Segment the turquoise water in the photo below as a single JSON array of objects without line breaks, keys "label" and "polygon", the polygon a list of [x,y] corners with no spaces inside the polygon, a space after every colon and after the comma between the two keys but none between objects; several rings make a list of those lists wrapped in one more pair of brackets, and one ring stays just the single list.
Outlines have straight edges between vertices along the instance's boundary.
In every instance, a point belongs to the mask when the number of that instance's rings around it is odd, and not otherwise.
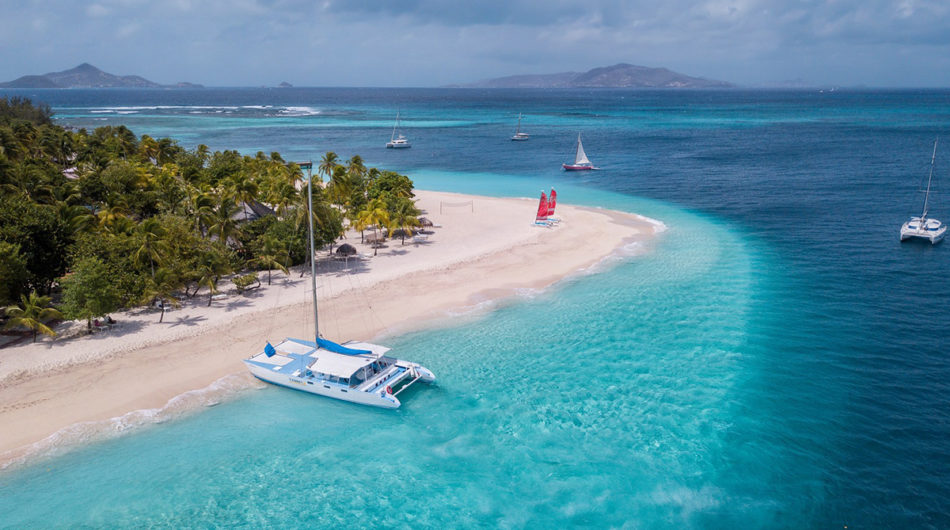
[{"label": "turquoise water", "polygon": [[[927,280],[949,274],[947,247],[897,244],[897,227],[916,206],[914,190],[927,165],[932,138],[950,127],[950,99],[945,92],[863,92],[830,96],[801,92],[490,92],[326,89],[311,92],[217,91],[189,95],[140,92],[58,93],[63,120],[79,125],[128,123],[134,130],[194,142],[315,157],[327,149],[360,154],[371,164],[406,171],[421,188],[524,197],[555,184],[562,202],[636,212],[663,221],[669,228],[653,243],[541,292],[530,291],[442,327],[389,338],[395,351],[432,369],[440,379],[435,387],[414,386],[398,411],[368,409],[272,387],[244,392],[216,406],[0,474],[0,526],[163,526],[564,527],[950,527],[949,368],[945,351],[950,335],[950,285]],[[399,99],[414,149],[397,153],[380,148],[389,135],[384,117]],[[589,155],[606,170],[577,176],[558,171],[580,129]],[[522,110],[531,142],[505,142]],[[146,106],[188,106],[103,116],[102,109]],[[320,113],[287,117],[290,107],[320,109]],[[234,117],[216,116],[222,107],[243,107]],[[946,197],[931,210],[950,218]]]}]

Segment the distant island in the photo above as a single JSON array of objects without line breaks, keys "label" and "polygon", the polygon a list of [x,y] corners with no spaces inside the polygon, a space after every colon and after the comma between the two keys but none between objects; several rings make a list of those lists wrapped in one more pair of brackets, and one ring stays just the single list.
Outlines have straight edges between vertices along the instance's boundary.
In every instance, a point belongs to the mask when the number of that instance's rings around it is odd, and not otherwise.
[{"label": "distant island", "polygon": [[688,76],[662,68],[653,68],[622,63],[611,66],[595,68],[583,73],[573,72],[533,75],[518,75],[489,79],[467,84],[448,86],[452,88],[729,88],[735,86],[727,82]]},{"label": "distant island", "polygon": [[162,85],[136,75],[119,76],[105,72],[88,63],[84,63],[74,68],[59,72],[54,72],[41,75],[26,75],[12,81],[0,83],[0,88],[204,88],[199,84],[182,82],[171,85]]}]

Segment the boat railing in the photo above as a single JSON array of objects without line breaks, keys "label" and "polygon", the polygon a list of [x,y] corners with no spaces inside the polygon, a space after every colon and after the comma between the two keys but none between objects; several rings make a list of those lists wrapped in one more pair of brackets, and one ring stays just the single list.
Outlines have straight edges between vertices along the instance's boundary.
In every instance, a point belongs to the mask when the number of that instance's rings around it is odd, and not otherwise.
[{"label": "boat railing", "polygon": [[364,391],[371,391],[381,387],[385,387],[392,378],[400,374],[404,369],[394,364],[381,372],[358,387],[359,390]]},{"label": "boat railing", "polygon": [[409,372],[413,378],[406,384],[396,392],[392,395],[395,397],[396,396],[408,388],[420,379],[421,379],[421,376],[414,368],[410,367]]}]

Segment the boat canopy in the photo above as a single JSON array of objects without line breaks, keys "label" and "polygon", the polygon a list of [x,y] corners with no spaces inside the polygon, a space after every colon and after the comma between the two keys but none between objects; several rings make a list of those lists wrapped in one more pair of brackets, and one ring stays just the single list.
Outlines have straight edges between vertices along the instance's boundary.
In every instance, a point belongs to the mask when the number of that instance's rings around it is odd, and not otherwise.
[{"label": "boat canopy", "polygon": [[354,373],[377,360],[378,356],[371,354],[367,356],[353,356],[330,353],[322,353],[307,367],[314,372],[315,372],[337,377],[350,378]]}]

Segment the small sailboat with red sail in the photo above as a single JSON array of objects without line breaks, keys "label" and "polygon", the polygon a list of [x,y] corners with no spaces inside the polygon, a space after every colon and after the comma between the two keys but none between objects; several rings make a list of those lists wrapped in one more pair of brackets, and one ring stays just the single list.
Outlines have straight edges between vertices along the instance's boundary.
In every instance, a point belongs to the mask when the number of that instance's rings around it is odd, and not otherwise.
[{"label": "small sailboat with red sail", "polygon": [[548,216],[549,214],[549,202],[546,195],[544,191],[542,191],[536,216],[535,224],[542,226],[549,226]]},{"label": "small sailboat with red sail", "polygon": [[563,170],[570,171],[591,170],[596,169],[588,158],[585,152],[581,140],[580,132],[578,135],[574,163],[572,164],[562,164]]},{"label": "small sailboat with red sail", "polygon": [[552,186],[548,201],[547,218],[547,222],[552,223],[556,223],[560,221],[558,218],[553,217],[555,213],[557,193]]}]

